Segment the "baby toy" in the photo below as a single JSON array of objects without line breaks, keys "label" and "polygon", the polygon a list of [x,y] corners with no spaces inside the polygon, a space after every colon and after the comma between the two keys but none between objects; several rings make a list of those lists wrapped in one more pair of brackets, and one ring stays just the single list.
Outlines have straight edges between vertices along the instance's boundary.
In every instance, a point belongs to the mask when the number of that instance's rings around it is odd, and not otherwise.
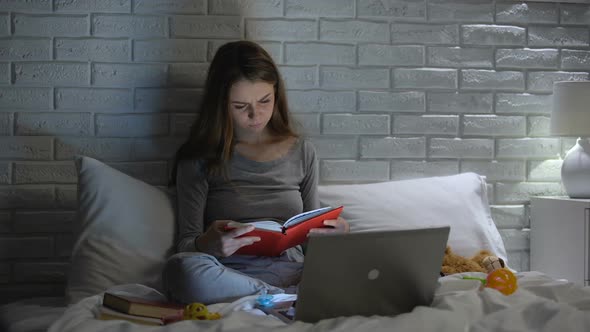
[{"label": "baby toy", "polygon": [[469,279],[481,281],[483,287],[496,289],[506,295],[510,295],[518,288],[517,283],[517,279],[513,273],[505,267],[504,261],[487,250],[481,250],[471,258],[466,258],[452,252],[451,248],[447,246],[445,252],[441,269],[442,276],[458,273],[467,272],[478,272],[487,273],[487,279],[465,276],[462,279]]},{"label": "baby toy", "polygon": [[221,318],[220,314],[216,312],[209,312],[207,308],[204,304],[195,302],[190,304],[186,306],[183,312],[183,319],[188,320],[216,320]]},{"label": "baby toy", "polygon": [[504,263],[502,259],[494,255],[489,250],[481,250],[476,254],[470,258],[463,257],[452,252],[451,248],[447,246],[445,252],[441,269],[441,275],[446,275],[465,272],[477,272],[488,273],[497,268],[504,267]]},{"label": "baby toy", "polygon": [[261,290],[261,295],[256,298],[255,303],[257,307],[262,308],[269,308],[273,307],[273,296],[267,293],[266,289]]},{"label": "baby toy", "polygon": [[500,258],[496,256],[488,256],[484,258],[482,262],[488,273],[490,273],[497,269],[503,268],[506,266],[505,265],[504,261]]},{"label": "baby toy", "polygon": [[518,288],[516,276],[507,268],[498,268],[488,274],[486,279],[474,277],[464,276],[463,279],[477,280],[481,281],[483,287],[491,288],[495,289],[499,291],[505,295],[509,295],[515,292]]},{"label": "baby toy", "polygon": [[509,295],[516,291],[518,287],[517,282],[517,278],[509,269],[505,268],[499,268],[489,273],[486,279],[485,287],[493,288],[496,289],[505,295]]},{"label": "baby toy", "polygon": [[492,288],[497,290],[506,295],[510,295],[518,288],[516,276],[510,270],[505,267],[504,261],[487,250],[480,250],[477,254],[470,258],[463,257],[452,252],[451,248],[447,246],[443,259],[443,263],[441,269],[441,275],[446,275],[465,272],[478,272],[487,273],[487,278],[483,278],[464,276],[461,278],[465,279],[478,280],[482,283],[482,287]]}]

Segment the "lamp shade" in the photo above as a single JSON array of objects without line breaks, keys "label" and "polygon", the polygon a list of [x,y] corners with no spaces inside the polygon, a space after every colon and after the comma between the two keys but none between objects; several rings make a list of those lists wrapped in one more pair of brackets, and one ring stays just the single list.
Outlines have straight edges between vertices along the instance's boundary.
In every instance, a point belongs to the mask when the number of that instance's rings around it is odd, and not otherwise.
[{"label": "lamp shade", "polygon": [[553,99],[553,107],[551,115],[550,131],[551,135],[562,136],[586,137],[590,136],[590,81],[560,81],[554,82]]}]

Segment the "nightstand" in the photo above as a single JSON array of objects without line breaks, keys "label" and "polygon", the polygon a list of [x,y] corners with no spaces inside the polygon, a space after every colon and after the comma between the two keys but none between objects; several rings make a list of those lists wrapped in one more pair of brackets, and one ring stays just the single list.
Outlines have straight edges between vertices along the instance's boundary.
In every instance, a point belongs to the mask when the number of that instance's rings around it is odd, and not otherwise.
[{"label": "nightstand", "polygon": [[580,285],[589,285],[590,276],[589,272],[590,262],[589,242],[590,236],[590,199],[572,199],[568,197],[531,197],[530,266],[531,270],[543,272],[554,278],[566,279]]}]

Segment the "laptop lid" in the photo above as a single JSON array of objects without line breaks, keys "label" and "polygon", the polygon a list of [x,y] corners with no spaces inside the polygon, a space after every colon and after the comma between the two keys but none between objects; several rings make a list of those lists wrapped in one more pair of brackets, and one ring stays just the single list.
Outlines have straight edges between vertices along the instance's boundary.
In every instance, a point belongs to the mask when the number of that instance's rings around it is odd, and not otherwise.
[{"label": "laptop lid", "polygon": [[310,237],[305,258],[302,279],[299,287],[294,319],[309,322],[316,322],[322,319],[342,316],[363,315],[361,316],[384,315],[390,316],[411,311],[415,306],[422,305],[429,306],[432,302],[450,229],[450,227],[433,228],[326,235],[318,235]]}]

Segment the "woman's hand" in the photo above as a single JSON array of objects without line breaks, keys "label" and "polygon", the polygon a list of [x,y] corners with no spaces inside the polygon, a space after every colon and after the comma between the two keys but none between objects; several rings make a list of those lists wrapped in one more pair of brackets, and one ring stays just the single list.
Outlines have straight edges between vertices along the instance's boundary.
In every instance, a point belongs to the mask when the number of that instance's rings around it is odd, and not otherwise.
[{"label": "woman's hand", "polygon": [[331,227],[318,228],[314,228],[310,229],[310,233],[322,234],[343,233],[347,233],[350,231],[350,227],[347,221],[343,217],[339,217],[336,219],[325,220],[324,223],[325,226],[329,226]]},{"label": "woman's hand", "polygon": [[228,229],[226,226],[232,221],[228,220],[215,220],[210,226],[207,231],[197,238],[196,243],[197,250],[217,257],[227,257],[233,254],[241,247],[252,244],[255,242],[260,241],[260,237],[254,236],[248,236],[237,238],[240,236],[254,230],[254,226],[250,225],[236,227]]}]

